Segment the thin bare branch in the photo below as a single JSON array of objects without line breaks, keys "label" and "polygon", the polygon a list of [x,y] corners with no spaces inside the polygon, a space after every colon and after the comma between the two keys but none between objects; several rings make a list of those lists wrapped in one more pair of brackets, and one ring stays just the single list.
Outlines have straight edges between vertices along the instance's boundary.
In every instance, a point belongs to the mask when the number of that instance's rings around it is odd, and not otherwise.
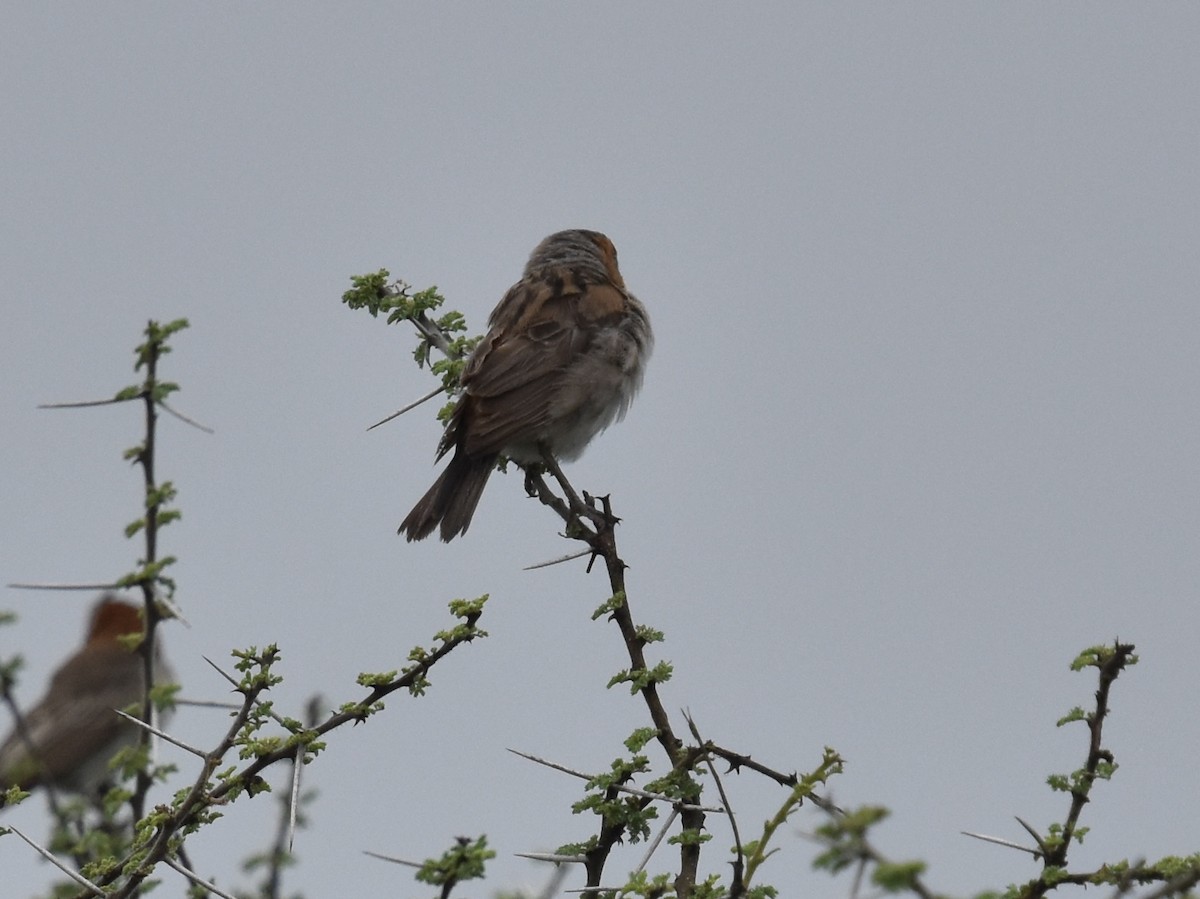
[{"label": "thin bare branch", "polygon": [[461,354],[454,352],[446,335],[438,325],[429,318],[427,312],[421,311],[417,316],[409,318],[423,338],[433,345],[446,357],[452,359],[460,358]]},{"label": "thin bare branch", "polygon": [[419,869],[424,866],[419,863],[367,850],[362,850],[363,854],[381,860],[391,863],[402,865]]},{"label": "thin bare branch", "polygon": [[164,731],[138,718],[118,709],[113,709],[118,715],[154,735],[193,754],[202,759],[207,759],[207,753],[173,737]]},{"label": "thin bare branch", "polygon": [[671,827],[679,816],[679,812],[678,808],[672,808],[671,812],[667,817],[653,839],[649,844],[647,849],[635,870],[635,873],[643,871],[650,859],[659,846]]},{"label": "thin bare branch", "polygon": [[141,394],[122,398],[111,398],[102,400],[56,403],[39,404],[36,408],[43,409],[56,409],[93,407],[118,404],[126,402],[133,402],[141,399]]},{"label": "thin bare branch", "polygon": [[863,880],[866,873],[867,865],[867,858],[861,859],[856,867],[849,894],[853,897],[859,896]]},{"label": "thin bare branch", "polygon": [[1039,850],[1030,848],[1005,839],[967,831],[960,831],[961,834],[973,838],[1029,853],[1036,858],[1042,854]]},{"label": "thin bare branch", "polygon": [[445,391],[445,387],[439,387],[381,420],[370,426],[365,430],[370,431],[398,417],[432,399]]},{"label": "thin bare branch", "polygon": [[212,701],[194,700],[175,698],[174,703],[178,705],[207,708],[218,708],[228,710],[235,710],[241,708],[241,704],[221,701]]},{"label": "thin bare branch", "polygon": [[524,567],[522,570],[526,571],[530,571],[548,567],[570,561],[575,559],[594,554],[592,549],[585,549],[580,551],[562,556],[558,558]]},{"label": "thin bare branch", "polygon": [[202,879],[194,873],[168,856],[163,859],[164,863],[187,879],[214,894],[222,899],[238,899],[238,897],[223,891],[212,884]]},{"label": "thin bare branch", "polygon": [[519,852],[513,854],[518,857],[557,864],[586,863],[586,856],[580,855],[563,855],[552,853],[523,853]]},{"label": "thin bare branch", "polygon": [[[733,879],[730,891],[731,896],[740,897],[744,891],[743,879],[745,864],[745,856],[735,816],[721,780],[711,759],[711,755],[705,753],[704,762],[710,773],[717,788],[726,815],[729,821],[734,839],[736,857],[733,863]],[[699,745],[703,746],[707,745],[689,711],[685,709],[682,712],[692,734]]]},{"label": "thin bare branch", "polygon": [[165,606],[170,613],[173,620],[178,620],[186,627],[190,629],[192,626],[189,620],[183,615],[181,610],[171,597],[166,596],[156,589],[155,594],[155,601]]},{"label": "thin bare branch", "polygon": [[[670,803],[683,809],[694,810],[717,813],[724,813],[726,809],[719,807],[711,807],[680,803],[675,798],[658,793],[650,792],[622,784],[611,784],[610,789],[653,800]],[[589,773],[580,771],[510,748],[509,752],[531,761],[587,781],[595,780],[597,776]]]},{"label": "thin bare branch", "polygon": [[116,590],[122,589],[123,585],[114,583],[19,583],[6,583],[6,587],[14,589],[60,591],[93,591]]},{"label": "thin bare branch", "polygon": [[214,429],[204,425],[186,416],[174,409],[165,402],[160,400],[158,405],[172,416],[185,423],[197,429],[209,434],[215,434]]},{"label": "thin bare branch", "polygon": [[539,895],[539,899],[553,899],[558,896],[563,882],[569,874],[569,868],[561,864],[556,864],[551,876]]},{"label": "thin bare branch", "polygon": [[288,852],[293,850],[296,826],[303,759],[305,748],[302,744],[297,749],[293,764],[289,805],[288,823],[286,843]]},{"label": "thin bare branch", "polygon": [[1030,825],[1020,817],[1014,816],[1016,821],[1027,831],[1037,844],[1043,856],[1047,853],[1047,848],[1038,832]]},{"label": "thin bare branch", "polygon": [[202,656],[202,658],[231,684],[236,688],[240,686],[237,680],[222,670],[219,666],[206,656]]},{"label": "thin bare branch", "polygon": [[74,881],[97,896],[104,897],[106,894],[104,890],[63,864],[57,857],[24,834],[20,829],[9,825],[8,829],[22,839],[45,859]]}]

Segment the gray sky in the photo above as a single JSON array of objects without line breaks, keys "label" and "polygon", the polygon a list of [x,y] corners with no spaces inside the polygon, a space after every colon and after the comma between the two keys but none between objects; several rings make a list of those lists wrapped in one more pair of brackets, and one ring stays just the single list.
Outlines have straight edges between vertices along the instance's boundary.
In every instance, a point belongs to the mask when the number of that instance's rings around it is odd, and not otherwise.
[{"label": "gray sky", "polygon": [[[365,427],[430,388],[410,362],[411,334],[340,306],[349,275],[385,267],[421,288],[435,282],[478,330],[541,237],[566,226],[602,229],[617,243],[627,284],[650,308],[658,346],[634,410],[568,470],[578,487],[614,495],[635,617],[667,632],[668,708],[689,708],[708,737],[783,769],[811,769],[828,743],[850,762],[831,792],[841,804],[882,803],[895,809],[878,842],[891,856],[927,858],[934,887],[953,894],[1004,886],[1036,872],[1027,857],[959,836],[963,828],[1022,839],[1014,814],[1043,828],[1067,809],[1043,778],[1082,764],[1086,735],[1054,720],[1092,698],[1094,679],[1066,670],[1078,649],[1117,637],[1137,643],[1143,661],[1118,683],[1106,739],[1122,769],[1096,792],[1076,864],[1197,850],[1194,710],[1200,431],[1198,420],[1200,117],[1197,6],[827,5],[459,5],[12,5],[0,37],[3,416],[0,579],[103,581],[131,568],[141,546],[120,534],[139,506],[140,475],[120,458],[141,432],[136,408],[39,412],[36,403],[106,397],[133,380],[131,352],[147,319],[190,318],[163,375],[184,385],[174,404],[217,430],[213,437],[164,419],[158,470],[177,485],[184,519],[164,535],[191,628],[171,627],[165,640],[189,696],[220,698],[226,689],[201,660],[252,643],[282,645],[277,708],[296,714],[314,690],[334,704],[358,697],[357,672],[393,669],[448,621],[447,600],[490,592],[486,639],[439,666],[426,699],[395,697],[370,725],[336,733],[305,782],[321,791],[287,885],[310,896],[431,893],[360,849],[423,859],[462,834],[486,833],[499,855],[477,897],[546,877],[514,854],[587,837],[594,825],[568,813],[581,785],[505,753],[512,746],[585,769],[604,769],[645,716],[640,702],[603,684],[625,661],[614,627],[588,620],[607,584],[578,563],[530,573],[521,568],[568,551],[549,513],[524,498],[519,477],[494,478],[465,540],[406,545],[394,529],[433,478],[438,427],[426,409],[367,434]],[[6,592],[21,624],[0,631],[0,654],[26,653],[26,703],[79,639],[89,595]],[[245,886],[235,862],[265,844],[272,802],[242,802],[189,845],[201,872]],[[843,895],[849,885],[808,871],[814,848],[790,832],[764,875],[787,895]],[[776,808],[780,794],[746,775],[727,783],[745,834]],[[52,878],[21,844],[0,839],[6,890],[27,895]],[[226,725],[219,712],[183,710],[174,730],[207,746]],[[37,800],[3,818],[46,833]],[[717,822],[709,869],[726,871],[727,830]],[[642,854],[638,846],[619,855],[612,881]]]}]

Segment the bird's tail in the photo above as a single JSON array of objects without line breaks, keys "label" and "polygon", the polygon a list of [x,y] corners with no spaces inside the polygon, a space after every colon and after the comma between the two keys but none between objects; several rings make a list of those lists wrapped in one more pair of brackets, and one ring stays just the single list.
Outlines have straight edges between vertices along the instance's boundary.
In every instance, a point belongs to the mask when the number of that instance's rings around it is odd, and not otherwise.
[{"label": "bird's tail", "polygon": [[496,463],[497,455],[470,458],[459,448],[448,465],[432,486],[403,521],[398,530],[409,542],[425,539],[440,524],[441,541],[447,542],[467,531],[487,481]]}]

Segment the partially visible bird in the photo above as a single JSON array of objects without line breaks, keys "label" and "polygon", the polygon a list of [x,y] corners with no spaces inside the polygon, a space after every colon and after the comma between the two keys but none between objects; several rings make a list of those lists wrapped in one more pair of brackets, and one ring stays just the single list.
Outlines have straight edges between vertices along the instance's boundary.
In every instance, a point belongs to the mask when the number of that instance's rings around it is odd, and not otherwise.
[{"label": "partially visible bird", "polygon": [[398,528],[410,541],[423,539],[439,527],[443,542],[467,531],[485,485],[501,454],[525,464],[541,461],[543,447],[560,460],[576,460],[594,436],[625,415],[640,385],[654,340],[646,308],[626,288],[618,268],[616,248],[605,234],[587,230],[567,230],[547,236],[532,252],[520,281],[511,287],[489,317],[489,330],[468,361],[461,379],[463,392],[438,446],[438,460],[453,448],[451,462]]},{"label": "partially visible bird", "polygon": [[[46,695],[23,716],[23,728],[15,727],[0,746],[0,792],[15,785],[27,790],[43,784],[96,799],[111,780],[108,762],[122,748],[140,740],[140,728],[117,715],[114,709],[126,709],[144,699],[143,656],[124,647],[118,637],[142,633],[141,609],[108,593],[99,599],[93,609],[84,645],[53,674]],[[155,683],[172,681],[174,676],[161,654],[161,643],[156,643]]]}]

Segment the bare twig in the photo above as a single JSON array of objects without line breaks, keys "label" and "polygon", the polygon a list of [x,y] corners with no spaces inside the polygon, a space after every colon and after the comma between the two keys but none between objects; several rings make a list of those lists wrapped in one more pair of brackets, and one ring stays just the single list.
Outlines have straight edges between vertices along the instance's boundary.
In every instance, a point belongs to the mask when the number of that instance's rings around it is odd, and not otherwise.
[{"label": "bare twig", "polygon": [[411,410],[418,407],[424,403],[445,392],[445,387],[439,387],[422,397],[407,405],[365,429],[369,431],[389,422]]},{"label": "bare twig", "polygon": [[65,865],[52,853],[45,849],[22,832],[19,828],[9,826],[9,829],[30,846],[40,855],[66,875],[73,881],[88,890],[94,895],[102,897],[106,896],[105,891]]},{"label": "bare twig", "polygon": [[156,736],[191,753],[202,759],[207,758],[207,754],[202,750],[196,748],[170,735],[164,731],[138,718],[118,709],[114,709],[116,714],[132,723]]},{"label": "bare twig", "polygon": [[419,869],[423,867],[423,864],[367,850],[362,850],[363,854],[367,855],[371,857],[392,863]]},{"label": "bare twig", "polygon": [[649,843],[647,849],[635,870],[635,873],[643,871],[650,859],[659,846],[671,827],[673,826],[680,813],[678,808],[672,808],[671,812],[667,817],[652,840]]},{"label": "bare twig", "polygon": [[[720,807],[712,807],[683,803],[679,803],[677,799],[666,795],[643,790],[623,784],[612,784],[611,788],[617,791],[653,800],[671,803],[685,809],[719,813],[724,813],[727,809]],[[508,748],[509,752],[533,762],[587,781],[597,780],[597,776],[561,765],[514,749]]]},{"label": "bare twig", "polygon": [[183,706],[207,708],[217,708],[227,710],[235,710],[239,708],[241,704],[222,701],[193,700],[177,698],[174,701],[176,706]]},{"label": "bare twig", "polygon": [[513,854],[518,857],[557,864],[578,863],[586,863],[587,859],[585,855],[563,855],[552,853],[522,853],[518,852]]},{"label": "bare twig", "polygon": [[[745,892],[743,877],[745,865],[745,857],[735,816],[721,780],[709,755],[705,754],[704,761],[717,787],[725,813],[729,821],[734,839],[734,849],[736,857],[733,863],[733,876],[729,892],[731,899],[739,899]],[[706,742],[701,736],[697,726],[689,711],[682,712],[691,732],[698,744],[706,746]]]},{"label": "bare twig", "polygon": [[570,553],[552,560],[526,566],[521,570],[528,571],[549,567],[593,554],[592,550],[585,549],[577,552]]},{"label": "bare twig", "polygon": [[237,899],[237,897],[221,890],[209,882],[204,880],[187,868],[168,856],[162,860],[166,865],[182,875],[188,880],[198,885],[206,890],[223,899]]},{"label": "bare twig", "polygon": [[192,419],[174,409],[165,402],[160,400],[159,404],[164,410],[177,419],[203,432],[210,434],[214,434],[215,430]]},{"label": "bare twig", "polygon": [[38,404],[37,408],[42,409],[56,409],[79,408],[93,407],[118,404],[122,403],[135,401],[141,398],[140,396],[130,396],[119,398],[111,398],[102,400],[70,402]]},{"label": "bare twig", "polygon": [[446,335],[437,324],[430,319],[425,311],[421,311],[417,316],[409,318],[423,338],[436,348],[446,357],[452,359],[460,358],[461,354],[454,351]]},{"label": "bare twig", "polygon": [[539,895],[539,899],[554,899],[558,894],[563,882],[569,874],[569,869],[564,865],[560,864],[556,864],[554,870]]},{"label": "bare twig", "polygon": [[123,585],[116,583],[38,583],[18,582],[16,583],[9,583],[5,586],[14,589],[63,591],[94,591],[117,590],[121,589]]},{"label": "bare twig", "polygon": [[1040,854],[1044,857],[1047,853],[1047,848],[1042,838],[1036,830],[1019,816],[1014,816],[1016,820],[1036,842],[1039,848]]},{"label": "bare twig", "polygon": [[1040,850],[1030,848],[1008,840],[1000,838],[967,831],[959,831],[962,835],[1029,853],[1037,859],[1042,854]]}]

